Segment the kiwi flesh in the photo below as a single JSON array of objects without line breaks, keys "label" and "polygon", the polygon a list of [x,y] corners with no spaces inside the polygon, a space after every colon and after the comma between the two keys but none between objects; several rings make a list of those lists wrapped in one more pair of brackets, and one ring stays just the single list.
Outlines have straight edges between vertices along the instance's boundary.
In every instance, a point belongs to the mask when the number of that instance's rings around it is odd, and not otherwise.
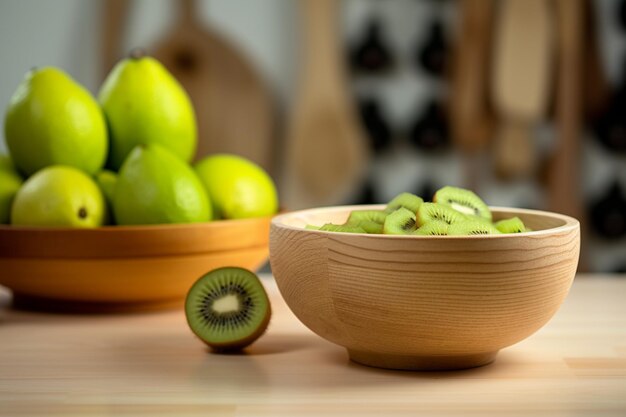
[{"label": "kiwi flesh", "polygon": [[495,223],[495,227],[502,233],[520,233],[528,231],[522,221],[519,217],[514,217],[507,219],[501,220]]},{"label": "kiwi flesh", "polygon": [[373,222],[383,225],[387,215],[384,211],[378,210],[353,210],[350,214],[346,223],[348,225],[357,225],[363,222]]},{"label": "kiwi flesh", "polygon": [[423,236],[444,236],[448,235],[449,224],[443,221],[438,220],[434,220],[425,224],[416,230],[413,234]]},{"label": "kiwi flesh", "polygon": [[500,232],[493,224],[483,221],[472,219],[464,221],[455,223],[450,225],[448,229],[448,235],[452,236],[459,235],[481,235],[500,234]]},{"label": "kiwi flesh", "polygon": [[423,199],[413,194],[404,192],[398,195],[391,200],[384,211],[388,214],[392,213],[402,207],[407,209],[414,213],[418,211],[423,202]]},{"label": "kiwi flesh", "polygon": [[478,216],[491,221],[492,215],[487,205],[472,191],[456,187],[447,186],[438,190],[433,197],[433,202],[450,206],[452,208],[464,214]]},{"label": "kiwi flesh", "polygon": [[356,225],[359,227],[363,229],[366,233],[371,234],[381,234],[383,233],[384,225],[373,221],[362,221]]},{"label": "kiwi flesh", "polygon": [[321,226],[317,226],[309,224],[308,223],[305,227],[305,229],[310,230],[320,230],[321,228]]},{"label": "kiwi flesh", "polygon": [[416,230],[416,216],[411,210],[401,207],[386,217],[383,229],[383,234],[402,235],[408,235]]},{"label": "kiwi flesh", "polygon": [[435,203],[423,203],[417,213],[417,223],[420,227],[434,220],[442,221],[450,225],[467,220],[466,216],[447,205]]},{"label": "kiwi flesh", "polygon": [[322,231],[336,232],[351,233],[368,233],[364,229],[358,226],[346,225],[338,225],[329,223],[322,226],[319,230]]},{"label": "kiwi flesh", "polygon": [[235,351],[240,350],[251,344],[261,336],[267,328],[271,315],[271,306],[266,292],[257,275],[246,269],[235,267],[226,267],[213,270],[204,275],[195,282],[187,294],[185,305],[185,311],[188,325],[195,334],[215,351]]}]

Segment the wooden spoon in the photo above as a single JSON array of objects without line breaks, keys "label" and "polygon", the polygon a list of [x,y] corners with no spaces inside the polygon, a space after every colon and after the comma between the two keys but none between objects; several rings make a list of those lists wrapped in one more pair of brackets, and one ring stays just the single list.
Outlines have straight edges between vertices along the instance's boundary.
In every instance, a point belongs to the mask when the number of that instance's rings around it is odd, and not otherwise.
[{"label": "wooden spoon", "polygon": [[196,2],[192,0],[182,0],[175,3],[180,5],[181,13],[172,30],[154,49],[154,55],[168,68],[187,90],[195,107],[199,131],[199,139],[197,157],[202,157],[210,153],[221,152],[235,153],[250,159],[271,171],[274,159],[272,143],[273,137],[273,104],[267,87],[248,59],[232,45],[213,31],[206,29],[197,17]]},{"label": "wooden spoon", "polygon": [[494,57],[492,100],[502,120],[498,141],[495,148],[496,172],[504,178],[528,175],[534,170],[535,160],[533,138],[529,131],[535,123],[543,117],[547,111],[552,48],[552,34],[549,4],[547,0],[502,0],[496,26]]},{"label": "wooden spoon", "polygon": [[352,100],[348,92],[344,64],[338,42],[337,0],[305,0],[301,9],[302,14],[303,40],[301,50],[304,56],[301,62],[299,85],[290,122],[285,193],[287,204],[291,209],[312,205],[329,205],[343,202],[359,190],[367,167],[368,151],[365,138],[358,121]]}]

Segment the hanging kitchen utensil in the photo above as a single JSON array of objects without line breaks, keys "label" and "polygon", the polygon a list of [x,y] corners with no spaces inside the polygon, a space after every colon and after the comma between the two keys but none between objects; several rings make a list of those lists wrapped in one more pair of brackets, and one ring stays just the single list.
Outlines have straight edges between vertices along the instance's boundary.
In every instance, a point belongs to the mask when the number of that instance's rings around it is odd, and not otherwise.
[{"label": "hanging kitchen utensil", "polygon": [[349,200],[359,188],[365,176],[369,154],[366,139],[360,125],[348,87],[344,65],[339,44],[337,0],[304,0],[301,10],[303,28],[300,67],[300,78],[291,116],[288,139],[287,171],[285,177],[285,196],[287,207],[294,208],[315,205],[337,204]]},{"label": "hanging kitchen utensil", "polygon": [[274,117],[272,99],[264,82],[247,58],[238,50],[220,35],[204,26],[199,19],[196,0],[182,0],[175,3],[180,5],[180,14],[171,31],[154,48],[154,56],[162,62],[184,86],[190,96],[195,108],[199,134],[197,157],[202,157],[208,154],[222,152],[238,154],[254,161],[272,172],[274,162],[273,129]]},{"label": "hanging kitchen utensil", "polygon": [[433,101],[426,106],[425,110],[420,110],[416,119],[410,128],[408,136],[411,143],[422,150],[431,151],[442,150],[449,144],[449,136],[448,121],[443,108],[438,102]]},{"label": "hanging kitchen utensil", "polygon": [[557,32],[557,56],[558,68],[556,80],[556,122],[557,138],[548,172],[548,198],[549,210],[566,214],[580,219],[582,215],[580,164],[580,154],[581,138],[583,127],[583,96],[582,83],[583,53],[582,48],[584,35],[584,5],[582,0],[556,0]]},{"label": "hanging kitchen utensil", "polygon": [[494,4],[493,0],[460,0],[459,5],[460,22],[451,60],[451,95],[454,99],[449,101],[450,117],[450,128],[454,144],[463,152],[465,186],[477,191],[479,184],[479,175],[482,163],[478,154],[492,138],[494,125],[493,116],[487,104],[487,88],[489,76],[488,65],[490,58]]},{"label": "hanging kitchen utensil", "polygon": [[444,73],[448,64],[448,56],[449,52],[447,40],[445,34],[443,23],[438,17],[437,20],[433,21],[427,33],[425,41],[421,42],[416,49],[415,57],[415,61],[417,65],[430,74],[434,76],[441,77]]},{"label": "hanging kitchen utensil", "polygon": [[499,4],[500,8],[496,21],[493,69],[492,99],[501,121],[497,142],[494,148],[496,173],[505,179],[530,175],[535,167],[534,139],[532,132],[533,126],[544,117],[547,109],[551,62],[553,50],[550,4],[548,0],[501,0]]},{"label": "hanging kitchen utensil", "polygon": [[362,123],[368,135],[372,149],[376,153],[382,152],[390,147],[392,143],[392,133],[386,116],[378,101],[372,97],[359,100],[359,111]]},{"label": "hanging kitchen utensil", "polygon": [[391,49],[382,32],[381,23],[378,16],[372,14],[367,23],[363,37],[354,46],[351,51],[351,66],[353,71],[368,74],[378,74],[383,73],[391,69],[393,64]]},{"label": "hanging kitchen utensil", "polygon": [[598,235],[608,239],[618,239],[626,235],[626,200],[618,181],[615,180],[605,195],[592,203],[589,210],[590,219],[594,229]]}]

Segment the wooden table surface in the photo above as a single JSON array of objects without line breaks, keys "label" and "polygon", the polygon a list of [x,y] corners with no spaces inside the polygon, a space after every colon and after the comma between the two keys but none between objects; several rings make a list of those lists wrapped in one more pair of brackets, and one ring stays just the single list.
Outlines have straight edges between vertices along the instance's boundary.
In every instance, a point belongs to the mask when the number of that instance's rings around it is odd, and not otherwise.
[{"label": "wooden table surface", "polygon": [[285,305],[271,280],[264,280],[272,296],[274,315],[267,334],[243,355],[210,354],[188,329],[182,312],[105,316],[101,315],[79,316],[18,312],[8,308],[10,298],[6,291],[0,291],[0,416],[89,416],[114,415],[137,416],[319,416],[419,415],[514,416],[626,415],[626,277],[578,276],[564,305],[547,326],[525,341],[502,351],[494,363],[485,367],[462,371],[431,373],[392,371],[369,368],[349,362],[344,350],[316,336],[298,322]]}]

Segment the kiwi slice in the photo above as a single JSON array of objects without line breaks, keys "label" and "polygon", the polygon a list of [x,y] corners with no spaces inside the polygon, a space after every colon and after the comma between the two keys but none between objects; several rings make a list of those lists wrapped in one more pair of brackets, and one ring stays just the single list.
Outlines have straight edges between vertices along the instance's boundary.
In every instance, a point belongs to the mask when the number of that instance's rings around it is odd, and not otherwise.
[{"label": "kiwi slice", "polygon": [[479,235],[500,234],[500,232],[495,226],[490,223],[484,221],[478,220],[471,219],[464,221],[455,223],[450,225],[448,229],[448,235]]},{"label": "kiwi slice", "polygon": [[448,235],[448,230],[450,225],[444,221],[437,220],[433,220],[425,224],[418,229],[413,233],[414,235],[429,236],[443,236]]},{"label": "kiwi slice", "polygon": [[487,205],[472,191],[460,188],[448,186],[445,186],[436,192],[433,198],[433,202],[441,204],[447,205],[460,212],[467,215],[472,215],[479,216],[491,221],[492,215]]},{"label": "kiwi slice", "polygon": [[507,219],[501,220],[495,223],[495,227],[502,233],[521,233],[527,231],[526,227],[522,221],[519,217],[515,217]]},{"label": "kiwi slice", "polygon": [[194,283],[187,295],[185,305],[185,311],[188,324],[192,331],[204,342],[216,351],[230,351],[239,350],[251,344],[263,334],[267,327],[271,316],[271,306],[265,290],[258,277],[251,271],[236,267],[225,267],[213,270],[204,275]]},{"label": "kiwi slice", "polygon": [[408,235],[415,231],[416,227],[416,216],[411,210],[401,207],[386,217],[383,229],[383,234],[404,235]]},{"label": "kiwi slice", "polygon": [[349,233],[367,233],[364,229],[358,226],[348,225],[338,225],[329,223],[322,226],[319,230],[322,231],[338,232]]},{"label": "kiwi slice", "polygon": [[373,222],[383,225],[387,215],[384,211],[376,210],[356,210],[351,212],[346,223],[348,225],[357,225],[362,222]]},{"label": "kiwi slice", "polygon": [[305,229],[310,230],[320,230],[321,228],[321,226],[317,226],[308,224],[305,227]]},{"label": "kiwi slice", "polygon": [[413,194],[409,193],[401,193],[392,199],[388,204],[385,210],[386,213],[392,213],[402,207],[407,209],[414,213],[418,211],[423,202],[423,199]]},{"label": "kiwi slice", "polygon": [[423,203],[417,213],[417,222],[420,227],[434,220],[442,221],[448,224],[453,224],[459,222],[466,221],[467,217],[461,213],[446,205],[435,203]]}]

